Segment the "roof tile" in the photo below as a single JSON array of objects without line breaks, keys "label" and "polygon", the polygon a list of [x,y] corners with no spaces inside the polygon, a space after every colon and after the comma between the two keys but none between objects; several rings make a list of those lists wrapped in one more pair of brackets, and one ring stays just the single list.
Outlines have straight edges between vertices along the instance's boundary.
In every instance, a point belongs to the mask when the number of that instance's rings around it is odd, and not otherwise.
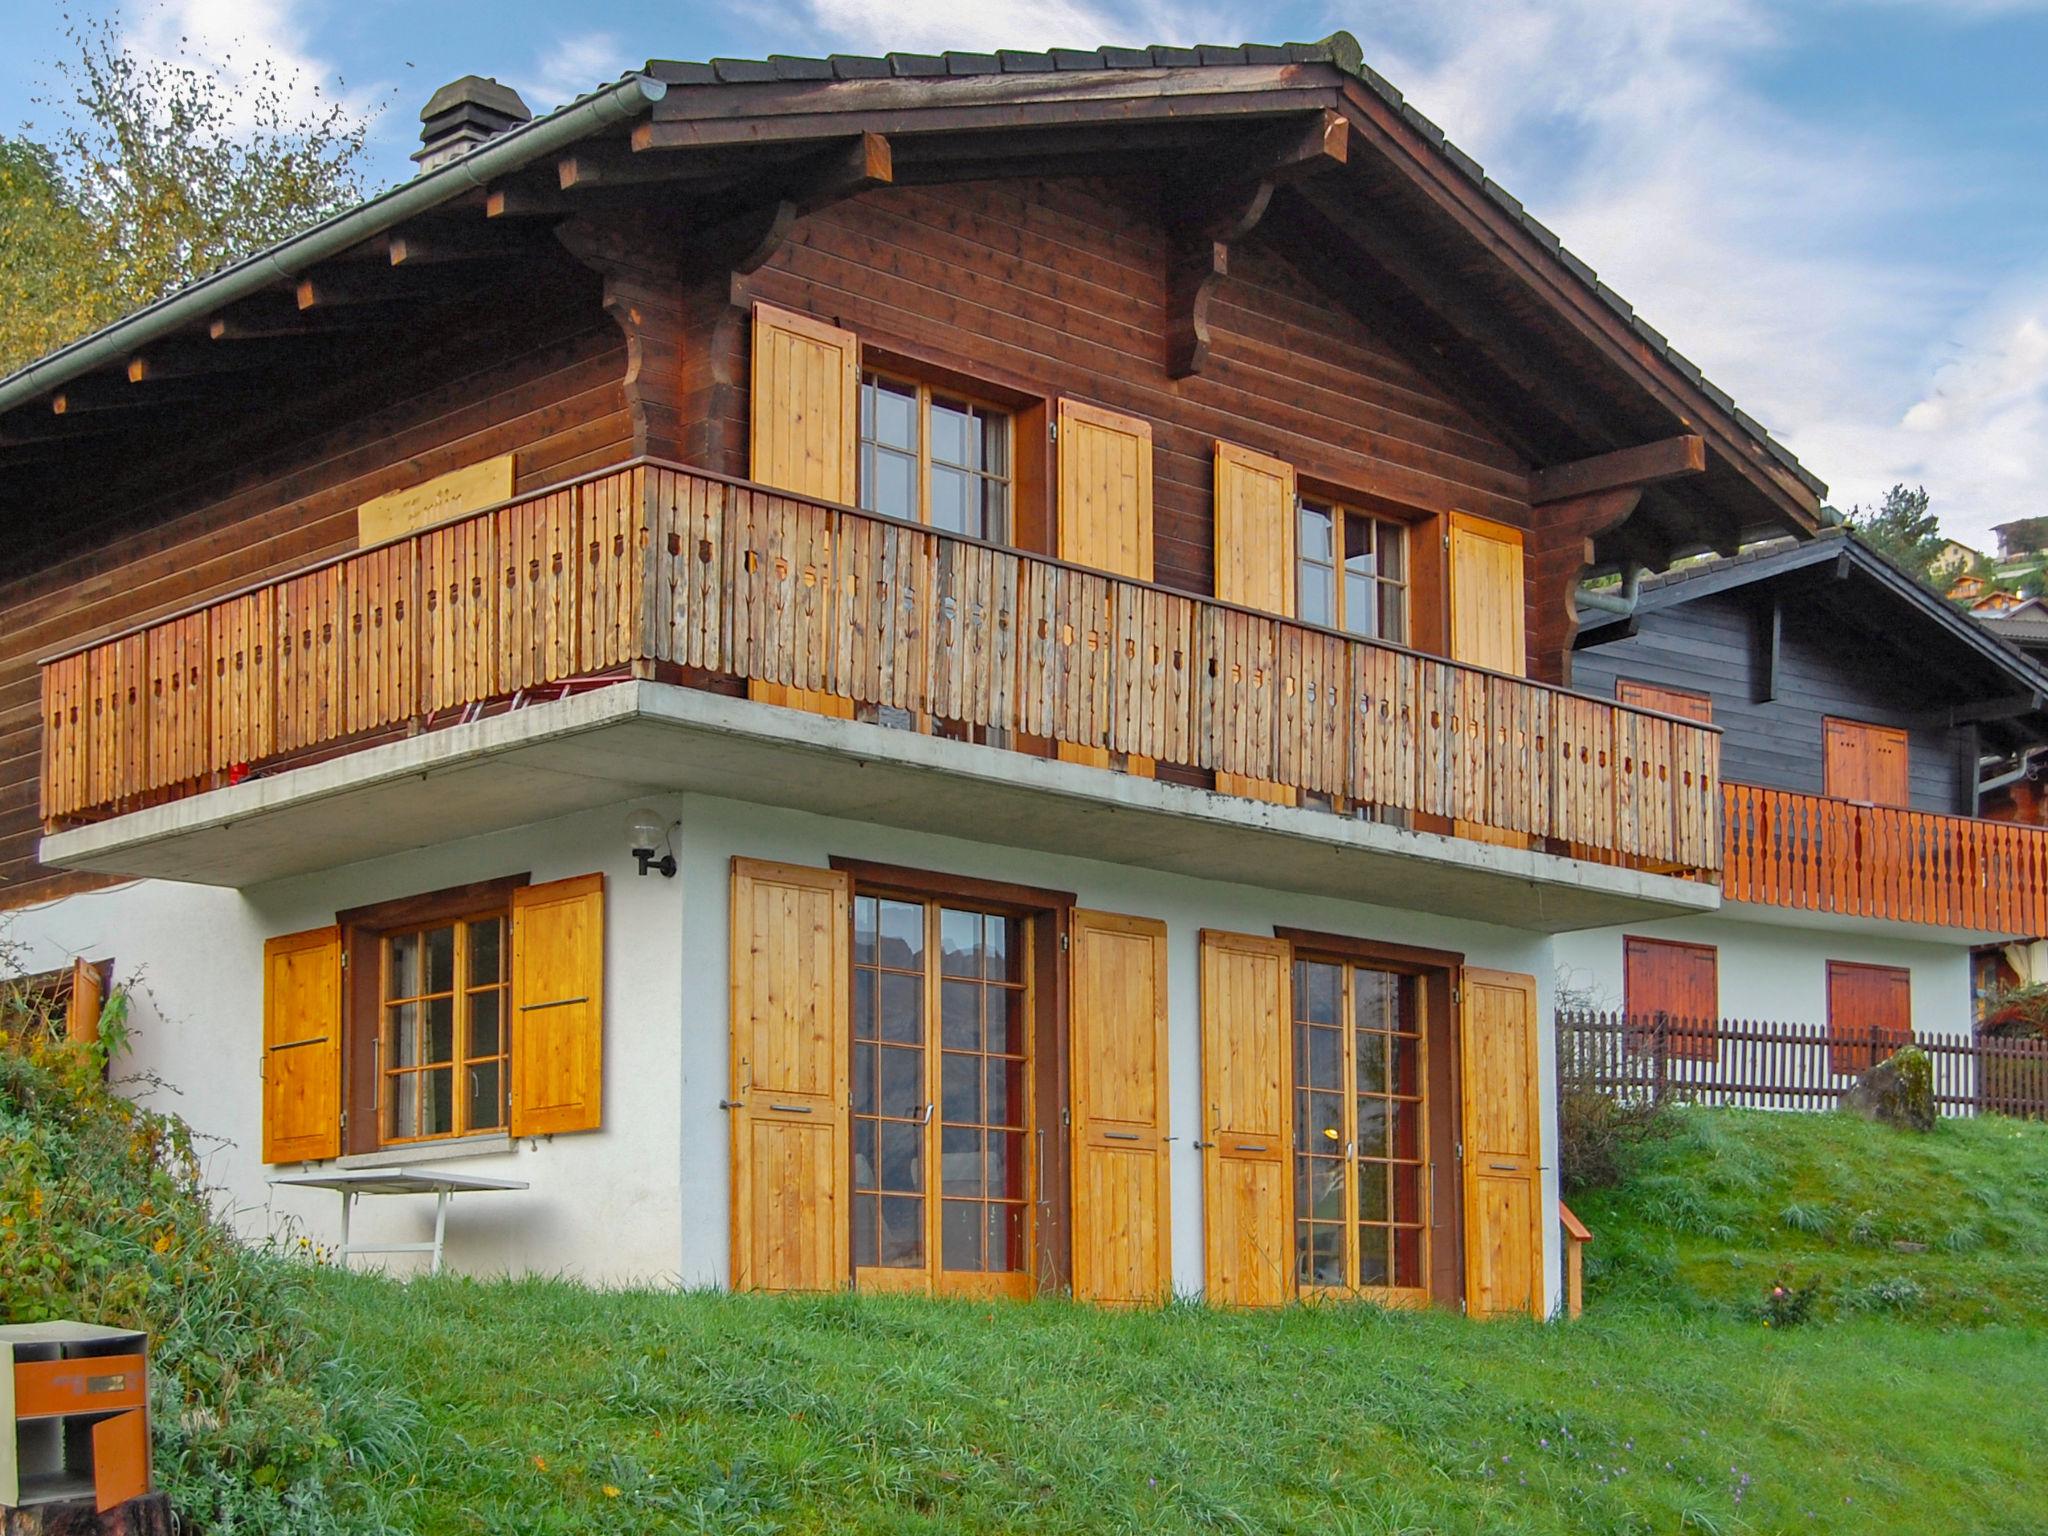
[{"label": "roof tile", "polygon": [[749,83],[772,82],[778,78],[775,67],[766,60],[715,58],[710,63],[720,83]]},{"label": "roof tile", "polygon": [[835,54],[830,58],[838,78],[849,79],[887,78],[891,72],[888,60],[882,57]]},{"label": "roof tile", "polygon": [[1011,73],[1034,73],[1051,72],[1056,67],[1052,58],[1045,52],[1012,50],[997,50],[996,56],[1003,71]]},{"label": "roof tile", "polygon": [[835,77],[830,60],[807,57],[780,55],[770,55],[769,62],[773,65],[778,78],[785,80],[828,80]]}]

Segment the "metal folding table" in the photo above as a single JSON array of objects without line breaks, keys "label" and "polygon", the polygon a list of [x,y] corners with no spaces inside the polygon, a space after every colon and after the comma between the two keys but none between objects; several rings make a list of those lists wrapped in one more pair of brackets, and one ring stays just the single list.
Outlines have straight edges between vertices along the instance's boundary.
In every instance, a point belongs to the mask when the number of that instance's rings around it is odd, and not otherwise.
[{"label": "metal folding table", "polygon": [[[438,1274],[442,1266],[447,1205],[451,1196],[459,1193],[525,1190],[527,1182],[452,1173],[428,1167],[394,1166],[275,1175],[268,1181],[272,1186],[332,1189],[342,1195],[342,1239],[337,1256],[344,1267],[353,1254],[431,1253],[431,1273]],[[361,1244],[351,1241],[351,1221],[354,1202],[360,1195],[402,1195],[433,1194],[436,1198],[434,1234],[431,1242]]]}]

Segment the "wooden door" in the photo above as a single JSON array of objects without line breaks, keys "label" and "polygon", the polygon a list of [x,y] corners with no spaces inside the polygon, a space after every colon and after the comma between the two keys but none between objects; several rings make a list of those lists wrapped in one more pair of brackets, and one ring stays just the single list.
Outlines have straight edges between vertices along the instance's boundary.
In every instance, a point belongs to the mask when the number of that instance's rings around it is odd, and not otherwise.
[{"label": "wooden door", "polygon": [[1287,941],[1205,930],[1201,936],[1201,979],[1205,1284],[1208,1300],[1226,1306],[1277,1306],[1293,1296],[1291,1140],[1289,1049],[1291,947]]},{"label": "wooden door", "polygon": [[1912,1040],[1911,999],[1911,974],[1908,968],[1835,961],[1827,962],[1827,996],[1831,1073],[1859,1076]]},{"label": "wooden door", "polygon": [[1904,807],[1910,804],[1909,761],[1909,736],[1905,730],[1828,716],[1824,722],[1824,752],[1825,793],[1831,797],[1883,806]]},{"label": "wooden door", "polygon": [[1536,984],[1532,976],[1468,968],[1463,973],[1461,1022],[1464,1107],[1464,1181],[1466,1236],[1466,1301],[1469,1314],[1480,1317],[1526,1312],[1539,1317],[1544,1314],[1539,1093]]},{"label": "wooden door", "polygon": [[1624,936],[1624,1010],[1630,1021],[1629,1034],[1637,1048],[1651,1047],[1658,1022],[1661,1017],[1666,1056],[1679,1059],[1715,1060],[1719,1054],[1717,952],[1715,946]]},{"label": "wooden door", "polygon": [[1618,703],[1654,710],[1707,724],[1712,723],[1712,701],[1710,696],[1692,691],[1667,688],[1622,677],[1616,684],[1616,697]]},{"label": "wooden door", "polygon": [[[855,333],[803,315],[758,302],[754,308],[751,395],[751,477],[760,483],[796,495],[848,505],[858,502],[860,351]],[[777,684],[749,682],[749,697],[850,719],[853,701],[821,690],[796,689]]]},{"label": "wooden door", "polygon": [[1073,1286],[1076,1299],[1113,1304],[1162,1303],[1171,1292],[1165,925],[1155,920],[1076,909],[1072,919],[1070,1050]]},{"label": "wooden door", "polygon": [[263,1160],[268,1163],[325,1159],[340,1155],[341,934],[338,927],[331,926],[267,940],[264,957]]},{"label": "wooden door", "polygon": [[597,1129],[601,1123],[604,996],[604,875],[597,873],[515,889],[511,896],[510,1074],[509,1132],[516,1137]]},{"label": "wooden door", "polygon": [[[1057,403],[1057,556],[1107,574],[1150,582],[1154,573],[1153,497],[1153,443],[1149,421],[1065,398]],[[1064,760],[1106,767],[1112,762],[1109,749],[1060,742],[1057,755]],[[1131,755],[1124,764],[1130,772],[1150,777],[1154,767],[1152,760]]]},{"label": "wooden door", "polygon": [[735,1290],[815,1291],[842,1288],[849,1279],[849,1090],[848,1043],[850,880],[844,873],[735,858],[732,871],[731,936],[732,1269]]},{"label": "wooden door", "polygon": [[[1454,660],[1518,676],[1526,674],[1526,633],[1522,535],[1518,529],[1467,514],[1455,513],[1449,518],[1447,559],[1450,615],[1450,656]],[[1453,824],[1455,835],[1505,846],[1527,847],[1527,835],[1488,827],[1478,822],[1456,819]]]},{"label": "wooden door", "polygon": [[[1282,617],[1293,617],[1296,610],[1297,483],[1294,468],[1284,461],[1218,440],[1214,450],[1214,587],[1218,599]],[[1261,779],[1219,772],[1215,778],[1218,791],[1279,803],[1297,804],[1298,794],[1292,786]]]}]

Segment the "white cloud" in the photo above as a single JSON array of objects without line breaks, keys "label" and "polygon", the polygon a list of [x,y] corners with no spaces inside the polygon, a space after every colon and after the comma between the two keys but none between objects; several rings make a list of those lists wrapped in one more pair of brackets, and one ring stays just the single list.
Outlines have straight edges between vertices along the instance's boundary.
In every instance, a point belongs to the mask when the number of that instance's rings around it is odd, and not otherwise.
[{"label": "white cloud", "polygon": [[[227,86],[230,99],[247,104],[253,100],[251,88],[267,77],[273,80],[286,107],[297,112],[312,111],[321,98],[335,100],[336,70],[311,47],[308,27],[295,0],[173,0],[161,5],[131,12],[123,39],[137,55],[164,61],[181,62],[213,72]],[[365,110],[364,99],[350,95],[339,98],[356,110]]]},{"label": "white cloud", "polygon": [[640,59],[630,57],[618,38],[610,31],[595,31],[558,40],[550,45],[512,82],[536,117],[593,90],[639,64]]},{"label": "white cloud", "polygon": [[[1259,36],[1258,13],[1251,7],[1174,4],[1167,0],[1148,0],[1135,4],[1092,4],[1082,0],[1028,0],[1002,5],[965,3],[961,0],[804,0],[805,31],[822,31],[833,49],[865,53],[1065,47],[1235,40],[1248,24],[1251,36]],[[802,51],[823,52],[825,48],[812,46]]]}]

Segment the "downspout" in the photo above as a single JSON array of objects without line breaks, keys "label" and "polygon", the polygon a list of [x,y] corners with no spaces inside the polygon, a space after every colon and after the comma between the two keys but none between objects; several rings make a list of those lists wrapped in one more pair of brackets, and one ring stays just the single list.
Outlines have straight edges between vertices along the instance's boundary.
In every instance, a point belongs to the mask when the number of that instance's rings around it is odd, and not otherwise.
[{"label": "downspout", "polygon": [[1626,618],[1634,616],[1640,595],[1641,582],[1645,568],[1637,562],[1628,562],[1623,569],[1623,577],[1619,595],[1603,589],[1580,585],[1575,596],[1575,605]]},{"label": "downspout", "polygon": [[474,187],[483,186],[535,160],[565,148],[603,127],[642,116],[667,93],[665,83],[637,73],[488,143],[457,160],[393,188],[294,237],[193,284],[0,380],[0,414],[51,391],[94,369],[125,360],[138,346],[203,319],[234,302],[298,277],[318,263]]}]

